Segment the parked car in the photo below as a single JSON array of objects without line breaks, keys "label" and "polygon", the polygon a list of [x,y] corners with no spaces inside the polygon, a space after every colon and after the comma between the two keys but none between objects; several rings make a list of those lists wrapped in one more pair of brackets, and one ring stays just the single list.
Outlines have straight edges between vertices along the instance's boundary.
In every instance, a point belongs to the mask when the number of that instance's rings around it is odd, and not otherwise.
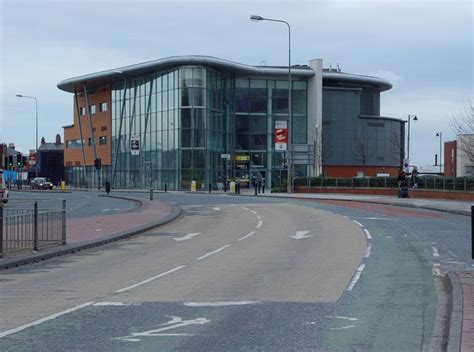
[{"label": "parked car", "polygon": [[6,186],[6,185],[3,172],[4,171],[0,170],[0,201],[6,203],[8,202],[9,192]]},{"label": "parked car", "polygon": [[47,178],[41,177],[36,177],[31,181],[31,185],[30,183],[32,189],[48,189],[52,190],[53,189],[53,185]]}]

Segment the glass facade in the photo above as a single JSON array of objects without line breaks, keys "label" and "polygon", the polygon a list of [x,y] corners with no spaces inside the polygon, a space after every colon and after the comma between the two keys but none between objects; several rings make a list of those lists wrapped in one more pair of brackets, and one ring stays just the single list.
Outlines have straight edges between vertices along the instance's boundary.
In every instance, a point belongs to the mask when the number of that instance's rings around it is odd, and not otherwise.
[{"label": "glass facade", "polygon": [[[118,188],[143,188],[147,187],[164,188],[166,184],[169,189],[189,189],[192,180],[196,181],[198,188],[202,188],[209,183],[223,182],[225,175],[225,166],[221,158],[221,154],[230,152],[233,141],[233,106],[232,102],[234,82],[233,78],[229,75],[201,67],[185,66],[153,76],[137,78],[113,86],[112,93],[112,178],[114,186]],[[139,141],[140,151],[138,155],[132,155],[130,146],[132,139]]]},{"label": "glass facade", "polygon": [[[115,188],[148,188],[189,189],[192,181],[196,181],[197,189],[207,189],[209,182],[215,186],[227,179],[236,179],[244,182],[254,178],[267,180],[267,185],[277,185],[286,181],[286,154],[274,151],[273,132],[276,120],[288,120],[288,82],[284,80],[249,78],[235,78],[233,74],[221,72],[198,66],[183,66],[153,76],[128,78],[126,82],[120,82],[112,87],[112,181]],[[303,144],[307,143],[307,84],[305,80],[293,81],[293,144]],[[131,155],[131,140],[139,140],[140,150],[138,155]],[[297,167],[297,175],[302,176],[307,172],[305,168]],[[222,158],[222,154],[230,154],[230,159]]]}]

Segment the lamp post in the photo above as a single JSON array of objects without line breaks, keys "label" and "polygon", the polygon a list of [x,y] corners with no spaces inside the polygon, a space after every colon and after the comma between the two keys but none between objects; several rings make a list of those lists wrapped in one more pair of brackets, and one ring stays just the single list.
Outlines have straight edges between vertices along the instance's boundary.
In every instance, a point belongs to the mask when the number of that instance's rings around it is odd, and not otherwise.
[{"label": "lamp post", "polygon": [[35,158],[35,165],[36,177],[38,177],[38,168],[36,163],[38,155],[38,101],[36,97],[23,95],[19,94],[16,94],[16,97],[23,98],[35,99],[35,108],[36,114],[35,112],[36,122],[36,142],[35,149],[36,153]]},{"label": "lamp post", "polygon": [[287,192],[292,194],[293,184],[293,176],[292,139],[292,113],[291,90],[291,29],[289,23],[283,20],[265,18],[261,16],[256,15],[252,15],[249,20],[256,21],[267,21],[283,23],[287,25],[288,29],[288,144],[287,148],[288,152],[288,165],[287,188]]},{"label": "lamp post", "polygon": [[413,119],[413,121],[417,121],[418,119],[416,115],[408,115],[408,130],[407,147],[407,158],[409,161],[410,157],[410,120]]},{"label": "lamp post", "polygon": [[441,159],[442,161],[442,132],[438,132],[437,134],[436,132],[436,136],[440,138],[440,146],[439,159],[440,175],[442,172],[442,164]]}]

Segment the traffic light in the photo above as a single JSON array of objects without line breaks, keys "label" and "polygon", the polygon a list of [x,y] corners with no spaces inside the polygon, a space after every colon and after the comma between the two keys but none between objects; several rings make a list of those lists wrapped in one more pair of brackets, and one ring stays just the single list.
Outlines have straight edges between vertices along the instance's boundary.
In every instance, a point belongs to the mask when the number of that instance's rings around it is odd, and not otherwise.
[{"label": "traffic light", "polygon": [[8,158],[8,166],[11,167],[13,166],[13,155],[9,155]]},{"label": "traffic light", "polygon": [[94,165],[95,169],[99,170],[100,168],[101,170],[101,160],[102,159],[98,158],[94,160]]},{"label": "traffic light", "polygon": [[22,156],[19,152],[16,156],[16,160],[17,166],[21,168],[22,166]]}]

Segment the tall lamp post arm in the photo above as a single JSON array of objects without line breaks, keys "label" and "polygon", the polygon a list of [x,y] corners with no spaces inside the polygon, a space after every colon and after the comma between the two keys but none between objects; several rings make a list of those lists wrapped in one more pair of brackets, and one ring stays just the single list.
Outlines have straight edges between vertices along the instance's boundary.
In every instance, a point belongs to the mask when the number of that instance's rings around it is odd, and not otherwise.
[{"label": "tall lamp post arm", "polygon": [[[29,96],[18,94],[17,93],[16,97],[23,98],[34,99],[35,101],[35,114],[36,134],[36,143],[35,148],[36,154],[39,154],[37,153],[38,149],[38,100],[37,98],[33,96]],[[35,165],[36,175],[37,178],[38,176],[38,167],[39,166]],[[36,161],[37,159],[37,155],[36,156]]]}]

